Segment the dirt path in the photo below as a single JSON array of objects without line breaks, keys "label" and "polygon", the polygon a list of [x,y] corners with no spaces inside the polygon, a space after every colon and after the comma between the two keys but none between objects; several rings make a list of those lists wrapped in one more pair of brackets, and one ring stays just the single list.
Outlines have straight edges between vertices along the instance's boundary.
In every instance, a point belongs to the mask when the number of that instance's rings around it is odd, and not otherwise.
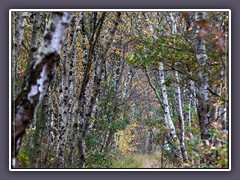
[{"label": "dirt path", "polygon": [[160,166],[158,162],[156,160],[150,159],[149,160],[148,158],[144,160],[143,164],[143,168],[160,168]]}]

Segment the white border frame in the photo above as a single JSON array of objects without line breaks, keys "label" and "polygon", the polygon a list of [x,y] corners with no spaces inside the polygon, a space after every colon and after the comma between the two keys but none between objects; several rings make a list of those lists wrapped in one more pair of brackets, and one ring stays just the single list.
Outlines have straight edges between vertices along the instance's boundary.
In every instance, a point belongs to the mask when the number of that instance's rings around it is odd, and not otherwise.
[{"label": "white border frame", "polygon": [[[231,10],[229,9],[10,9],[9,12],[9,80],[10,78],[9,87],[9,171],[231,171]],[[139,12],[157,12],[155,11],[164,12],[169,11],[174,12],[189,11],[194,12],[201,11],[208,12],[221,11],[225,11],[229,13],[229,63],[228,61],[229,71],[228,77],[229,79],[228,83],[229,89],[229,100],[228,105],[229,105],[228,109],[229,115],[228,113],[229,123],[229,168],[227,169],[17,169],[11,168],[11,118],[11,113],[12,115],[11,108],[11,90],[12,86],[11,77],[11,56],[12,58],[11,49],[11,15],[12,11],[16,12],[17,11],[39,11],[37,12],[45,11],[43,12],[51,11],[49,12],[56,11],[67,11],[72,12],[83,11],[88,12],[105,11],[116,12],[114,11],[129,12],[134,12],[132,11]]]}]

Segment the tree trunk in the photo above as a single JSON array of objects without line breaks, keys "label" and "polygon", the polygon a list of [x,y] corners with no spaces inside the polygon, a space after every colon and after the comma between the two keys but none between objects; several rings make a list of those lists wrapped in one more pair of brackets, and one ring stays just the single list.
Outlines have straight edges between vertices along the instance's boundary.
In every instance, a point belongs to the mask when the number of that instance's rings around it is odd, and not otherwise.
[{"label": "tree trunk", "polygon": [[33,157],[33,161],[32,163],[34,168],[40,168],[39,166],[41,158],[41,148],[42,138],[44,133],[44,129],[46,126],[46,122],[50,121],[48,120],[47,120],[49,116],[48,105],[49,104],[48,97],[45,97],[45,99],[43,101],[41,116],[37,125],[36,129],[37,133],[36,137],[34,150],[35,152]]},{"label": "tree trunk", "polygon": [[204,38],[202,38],[202,36],[204,29],[201,24],[205,23],[206,19],[204,13],[200,12],[196,12],[196,22],[199,24],[197,28],[196,35],[196,55],[198,66],[204,69],[200,70],[198,74],[198,80],[196,84],[197,90],[196,94],[198,99],[197,113],[198,113],[200,129],[201,133],[201,138],[202,140],[206,140],[210,138],[210,132],[209,134],[211,120],[210,122],[210,108],[209,95],[208,86],[209,88],[208,82],[208,78],[207,67],[208,57],[206,53],[205,42]]},{"label": "tree trunk", "polygon": [[181,167],[182,157],[183,159],[182,154],[180,146],[180,143],[176,133],[175,127],[173,123],[172,119],[170,115],[169,105],[168,101],[168,97],[165,84],[164,71],[163,63],[161,61],[159,64],[159,76],[161,88],[162,93],[163,107],[164,117],[164,121],[167,127],[170,131],[170,135],[171,140],[169,138],[168,139],[169,143],[170,141],[170,144],[172,139],[173,143],[173,149],[175,156],[178,159],[179,163],[179,164]]},{"label": "tree trunk", "polygon": [[[176,133],[175,126],[173,123],[171,116],[170,111],[168,100],[167,89],[166,91],[164,72],[164,67],[163,62],[159,62],[159,66],[158,70],[159,76],[160,86],[162,94],[161,94],[162,96],[159,95],[156,89],[153,85],[150,86],[152,86],[159,101],[160,103],[162,100],[162,106],[164,114],[164,121],[166,126],[169,130],[168,141],[173,147],[172,149],[175,156],[178,162],[177,162],[180,168],[182,165],[183,158],[179,140]],[[152,35],[152,36],[155,40],[157,38],[153,30],[153,26],[154,25],[150,24],[150,31]],[[173,31],[176,31],[175,26],[173,26]]]},{"label": "tree trunk", "polygon": [[68,82],[68,74],[70,70],[68,69],[70,68],[68,64],[69,59],[68,56],[68,38],[66,38],[64,45],[64,55],[65,57],[63,63],[64,69],[62,77],[62,82],[60,100],[61,104],[60,108],[61,116],[62,117],[59,122],[60,126],[59,133],[58,155],[58,168],[64,168],[64,151],[67,137],[68,119],[68,104],[69,96],[68,87],[69,89]]},{"label": "tree trunk", "polygon": [[34,12],[34,19],[32,31],[31,44],[31,48],[29,54],[29,58],[28,58],[29,60],[27,66],[27,72],[31,66],[31,64],[35,62],[36,61],[35,57],[36,58],[37,51],[39,39],[39,32],[41,31],[39,31],[41,23],[42,13],[43,12]]},{"label": "tree trunk", "polygon": [[[183,161],[186,162],[188,161],[188,157],[186,149],[185,140],[185,133],[184,120],[182,106],[181,94],[181,90],[179,84],[179,76],[177,71],[175,71],[176,83],[176,87],[175,92],[176,96],[177,112],[179,121],[180,133],[181,153],[182,152]],[[172,22],[172,33],[174,38],[177,32],[176,23],[172,13],[169,14],[169,15]],[[174,42],[175,44],[175,39]]]},{"label": "tree trunk", "polygon": [[153,148],[153,136],[152,131],[153,130],[149,129],[147,135],[146,148],[146,152],[150,154],[152,152]]},{"label": "tree trunk", "polygon": [[[85,153],[86,148],[85,141],[85,137],[89,126],[93,108],[96,102],[96,99],[98,95],[100,86],[101,78],[104,71],[104,67],[100,66],[100,74],[98,79],[96,79],[96,83],[94,89],[93,97],[91,98],[89,108],[87,114],[85,109],[85,116],[82,114],[83,115],[81,119],[82,119],[80,123],[80,133],[78,146],[79,150],[80,161],[79,164],[80,168],[84,168],[85,166],[85,158],[86,160]],[[89,80],[89,74],[91,61],[93,54],[92,55],[90,54],[94,52],[94,47],[90,47],[88,58],[87,60],[88,60],[86,68],[84,77],[81,92],[79,98],[80,102],[79,105],[81,106],[82,112],[83,113],[84,113],[84,109],[85,103],[83,103],[86,86]],[[106,62],[108,50],[113,41],[113,38],[119,22],[121,13],[118,13],[117,19],[115,21],[112,31],[110,32],[110,36],[108,41],[107,42],[106,46],[103,51],[103,55],[101,57],[102,61],[102,65],[105,65],[105,60]],[[103,13],[103,18],[105,18],[105,16]],[[103,21],[105,19],[102,19],[102,23]],[[101,29],[97,30],[100,31],[100,30]],[[98,31],[97,34],[99,34]]]},{"label": "tree trunk", "polygon": [[14,20],[12,24],[13,24],[12,39],[12,61],[13,67],[12,65],[13,78],[14,86],[15,90],[13,95],[14,99],[18,94],[20,90],[20,85],[18,77],[18,65],[19,55],[23,37],[25,25],[27,14],[27,12],[14,12],[16,13],[12,14],[13,20]]},{"label": "tree trunk", "polygon": [[[70,13],[64,12],[54,12],[49,22],[43,37],[43,40],[37,54],[37,60],[31,68],[29,73],[27,77],[23,88],[21,92],[17,98],[15,102],[15,107],[13,108],[12,119],[12,153],[14,159],[18,154],[21,143],[21,139],[24,134],[26,129],[31,122],[46,92],[55,72],[57,63],[60,59],[61,45],[64,40],[70,20]],[[13,167],[14,165],[14,160],[13,161]]]}]

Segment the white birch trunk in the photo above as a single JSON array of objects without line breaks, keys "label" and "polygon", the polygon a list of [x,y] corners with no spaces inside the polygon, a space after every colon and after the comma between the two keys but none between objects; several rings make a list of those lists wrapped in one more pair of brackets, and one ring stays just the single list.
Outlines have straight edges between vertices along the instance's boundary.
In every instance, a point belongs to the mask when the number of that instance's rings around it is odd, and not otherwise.
[{"label": "white birch trunk", "polygon": [[[81,14],[79,17],[75,17],[74,18],[72,30],[71,35],[72,39],[70,49],[69,60],[67,63],[69,67],[68,78],[68,85],[69,89],[68,94],[68,119],[71,120],[71,129],[69,141],[69,147],[67,163],[68,163],[68,168],[71,164],[71,158],[74,146],[73,147],[73,142],[75,138],[76,130],[77,130],[76,119],[77,119],[75,111],[76,111],[76,107],[74,105],[74,90],[75,80],[73,77],[73,68],[75,67],[76,55],[77,44],[78,34],[79,24],[82,17]],[[75,20],[77,18],[76,22]]]},{"label": "white birch trunk", "polygon": [[[14,23],[13,24],[13,34],[12,38],[13,42],[12,53],[12,57],[13,69],[12,69],[14,81],[15,83],[15,90],[14,94],[17,96],[20,90],[20,85],[18,81],[18,67],[19,53],[22,42],[24,31],[25,24],[26,20],[27,12],[16,12],[15,14],[15,18],[16,18]],[[13,16],[14,18],[14,15]]]},{"label": "white birch trunk", "polygon": [[181,162],[183,157],[182,156],[181,148],[180,147],[180,143],[176,133],[175,127],[171,118],[170,113],[168,99],[168,97],[165,84],[164,71],[163,63],[161,61],[159,64],[159,78],[161,87],[162,95],[163,106],[164,116],[164,121],[167,127],[169,128],[170,132],[170,137],[173,141],[175,147],[173,148],[176,158],[178,158],[180,161]]},{"label": "white birch trunk", "polygon": [[[185,131],[184,120],[182,107],[181,92],[179,84],[179,76],[177,71],[175,71],[176,85],[176,91],[175,89],[176,95],[177,113],[178,113],[180,129],[180,137],[181,149],[183,160],[186,162],[188,159],[187,150],[186,152],[185,137]],[[169,15],[172,22],[172,34],[175,38],[175,36],[177,32],[176,23],[172,13],[169,14]]]},{"label": "white birch trunk", "polygon": [[[198,74],[198,80],[196,84],[197,89],[197,93],[198,103],[197,110],[199,118],[199,122],[201,134],[201,140],[205,140],[210,138],[209,128],[210,130],[210,112],[209,95],[208,86],[209,88],[208,81],[208,74],[205,70],[200,70]],[[201,36],[203,35],[205,30],[200,26],[197,27],[196,36],[196,55],[198,66],[204,68],[202,69],[207,68],[206,66],[208,59],[207,52],[206,54],[205,42],[204,38]],[[196,14],[196,22],[199,23],[206,21],[204,13],[198,12]]]},{"label": "white birch trunk", "polygon": [[60,126],[59,133],[58,155],[58,168],[64,168],[64,152],[67,136],[67,131],[68,113],[68,100],[69,96],[68,91],[68,77],[69,67],[67,62],[69,61],[68,56],[68,35],[67,37],[64,44],[64,51],[65,57],[63,62],[64,70],[62,78],[62,88],[61,86],[62,92],[60,97],[61,107],[60,105],[61,117],[62,117],[59,122]]},{"label": "white birch trunk", "polygon": [[124,85],[122,95],[122,101],[124,101],[127,95],[128,89],[129,89],[129,85],[131,84],[132,77],[133,75],[131,67],[128,71],[126,79],[124,82]]},{"label": "white birch trunk", "polygon": [[45,32],[43,38],[40,48],[38,49],[37,60],[31,68],[29,74],[27,75],[23,90],[21,92],[17,98],[15,102],[15,109],[13,109],[12,124],[12,142],[13,144],[12,149],[12,154],[14,159],[19,151],[21,139],[24,134],[26,129],[31,122],[44,96],[55,73],[57,62],[59,62],[62,43],[64,41],[70,20],[70,13],[64,12],[53,12],[48,24]]},{"label": "white birch trunk", "polygon": [[[165,83],[164,71],[164,67],[163,62],[159,62],[159,70],[158,68],[159,76],[160,86],[162,94],[162,100],[164,116],[164,121],[166,126],[169,130],[169,133],[168,142],[172,144],[173,146],[173,152],[175,157],[177,158],[179,167],[180,166],[182,166],[182,162],[183,158],[182,153],[180,146],[180,142],[177,136],[174,124],[173,123],[170,112],[170,109],[168,101],[168,97],[166,87],[164,83]],[[151,32],[154,39],[156,39],[157,38],[154,33],[152,24],[150,24],[150,32]],[[151,85],[153,88],[159,100],[160,101],[161,101],[159,96],[156,90],[156,88]]]},{"label": "white birch trunk", "polygon": [[[62,104],[61,102],[62,108],[62,119],[60,122],[60,129],[59,148],[58,155],[59,153],[58,160],[58,167],[63,168],[64,168],[65,164],[65,160],[64,151],[68,136],[68,132],[67,130],[69,126],[69,119],[73,117],[72,114],[72,109],[74,105],[73,102],[73,72],[73,68],[75,64],[76,58],[76,46],[78,34],[77,32],[79,23],[81,19],[81,15],[77,21],[78,22],[74,22],[76,17],[73,17],[73,21],[72,30],[70,34],[71,39],[70,42],[70,54],[68,51],[68,39],[66,39],[64,46],[65,59],[64,60],[64,70],[62,82]],[[72,119],[72,122],[70,121],[72,127],[75,123],[74,119]],[[72,132],[74,128],[70,128]],[[72,142],[69,143],[72,144]]]},{"label": "white birch trunk", "polygon": [[[89,61],[86,63],[86,67],[84,67],[85,74],[84,77],[79,98],[80,112],[80,130],[79,141],[78,146],[80,159],[79,164],[80,169],[85,167],[86,152],[86,148],[85,139],[88,128],[89,127],[93,109],[96,102],[97,97],[99,93],[100,84],[103,72],[104,72],[104,67],[100,66],[100,74],[96,81],[96,83],[93,91],[93,95],[90,100],[89,108],[86,111],[86,102],[84,102],[86,97],[86,87],[88,83],[90,70],[91,60],[93,56],[94,52],[91,52],[94,47],[90,48],[90,52],[89,52],[88,56],[85,53],[84,56],[84,62],[85,60]],[[120,18],[121,13],[117,13],[117,17],[113,26],[112,32],[111,30],[110,32],[110,36],[104,49],[101,57],[102,63],[104,66],[107,59],[107,54],[111,44],[112,44],[115,32],[117,28]],[[82,20],[82,25],[83,39],[86,34],[84,33],[85,29],[84,23]],[[101,19],[103,23],[106,14],[104,12]],[[85,49],[84,45],[82,49]],[[85,58],[86,57],[87,57],[89,58],[87,59]],[[97,30],[100,31],[100,29]],[[85,112],[84,110],[85,107]]]},{"label": "white birch trunk", "polygon": [[27,12],[23,12],[20,14],[19,25],[18,23],[19,29],[20,27],[18,34],[19,32],[17,43],[19,48],[21,46],[23,38],[25,24],[27,15]]},{"label": "white birch trunk", "polygon": [[[34,59],[37,52],[38,45],[39,39],[39,32],[41,31],[39,31],[41,23],[42,13],[43,12],[36,12],[34,18],[32,31],[31,46],[30,52],[29,54],[29,58],[28,67],[29,65],[30,67],[30,63],[35,61],[35,59]],[[29,67],[26,69],[31,68]]]}]

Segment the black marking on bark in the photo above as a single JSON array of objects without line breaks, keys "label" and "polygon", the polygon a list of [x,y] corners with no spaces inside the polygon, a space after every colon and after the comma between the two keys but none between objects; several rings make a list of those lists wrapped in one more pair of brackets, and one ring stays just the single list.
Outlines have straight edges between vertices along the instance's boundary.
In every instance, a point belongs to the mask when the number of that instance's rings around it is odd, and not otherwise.
[{"label": "black marking on bark", "polygon": [[36,47],[32,47],[31,50],[33,52],[34,52],[38,49]]},{"label": "black marking on bark", "polygon": [[50,26],[50,31],[53,32],[55,31],[56,27],[53,22],[52,22]]},{"label": "black marking on bark", "polygon": [[63,12],[54,12],[52,13],[58,16],[62,17],[64,14]]},{"label": "black marking on bark", "polygon": [[52,38],[52,36],[50,32],[49,32],[44,36],[44,40],[48,42],[50,42]]},{"label": "black marking on bark", "polygon": [[67,25],[68,27],[68,23],[64,22],[61,23],[61,24],[66,27]]}]

